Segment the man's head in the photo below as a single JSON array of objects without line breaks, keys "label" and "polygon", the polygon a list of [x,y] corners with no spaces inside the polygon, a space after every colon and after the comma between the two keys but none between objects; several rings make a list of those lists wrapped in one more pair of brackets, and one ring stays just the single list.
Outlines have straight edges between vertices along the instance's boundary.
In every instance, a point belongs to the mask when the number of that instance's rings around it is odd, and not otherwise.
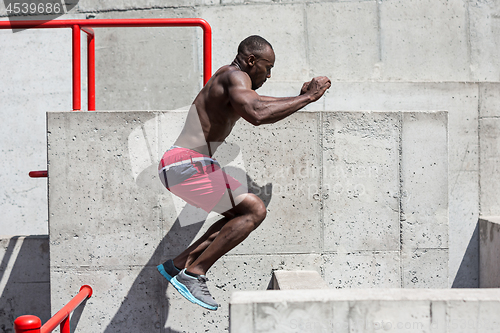
[{"label": "man's head", "polygon": [[274,65],[275,59],[275,55],[272,46],[268,41],[261,37],[256,35],[252,35],[243,40],[239,45],[237,59],[241,69],[249,75],[252,81],[252,89],[255,90],[262,86],[267,79],[271,77],[271,70]]}]

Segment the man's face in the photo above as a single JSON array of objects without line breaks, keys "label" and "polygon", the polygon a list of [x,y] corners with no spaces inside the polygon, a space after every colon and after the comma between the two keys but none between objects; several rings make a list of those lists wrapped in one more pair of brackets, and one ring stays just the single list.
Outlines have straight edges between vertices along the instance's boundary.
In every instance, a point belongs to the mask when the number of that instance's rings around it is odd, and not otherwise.
[{"label": "man's face", "polygon": [[275,60],[275,56],[274,52],[271,47],[267,47],[260,56],[256,56],[256,61],[255,59],[254,65],[251,69],[249,73],[248,73],[252,81],[252,89],[256,90],[262,86],[267,79],[271,77],[271,69],[273,68]]}]

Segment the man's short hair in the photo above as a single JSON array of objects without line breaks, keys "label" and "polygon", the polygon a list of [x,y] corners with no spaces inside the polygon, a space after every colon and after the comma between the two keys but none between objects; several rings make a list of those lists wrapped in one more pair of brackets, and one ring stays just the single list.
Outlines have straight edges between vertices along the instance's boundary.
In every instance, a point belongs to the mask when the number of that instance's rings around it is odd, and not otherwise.
[{"label": "man's short hair", "polygon": [[253,35],[246,38],[239,44],[238,49],[238,54],[242,55],[246,55],[253,54],[259,57],[266,47],[273,49],[271,44],[267,40],[260,36],[256,35]]}]

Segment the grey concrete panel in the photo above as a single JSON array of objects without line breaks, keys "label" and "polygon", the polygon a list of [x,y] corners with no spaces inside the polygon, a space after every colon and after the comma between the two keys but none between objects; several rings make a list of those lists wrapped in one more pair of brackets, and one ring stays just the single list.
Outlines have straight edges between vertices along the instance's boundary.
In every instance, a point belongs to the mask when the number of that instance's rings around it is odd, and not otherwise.
[{"label": "grey concrete panel", "polygon": [[[46,170],[46,154],[45,111],[49,108],[68,111],[71,107],[71,47],[66,42],[70,40],[71,32],[65,29],[57,30],[28,30],[14,35],[11,30],[0,30],[0,44],[9,46],[0,48],[0,75],[6,79],[0,80],[0,114],[3,118],[0,139],[0,153],[3,171],[0,175],[0,209],[4,218],[0,227],[2,235],[21,235],[48,234],[47,219],[47,179],[33,179],[28,176],[30,170]],[[18,74],[24,70],[31,72],[29,77]],[[50,56],[51,52],[61,55],[58,59]],[[51,68],[50,73],[45,72],[43,68]],[[47,82],[51,83],[49,88]]]},{"label": "grey concrete panel", "polygon": [[125,262],[132,264],[141,264],[147,260],[163,236],[159,219],[160,210],[157,199],[158,193],[155,188],[139,186],[131,171],[131,158],[129,154],[127,142],[134,129],[154,117],[154,113],[145,112],[139,115],[131,113],[48,113],[49,143],[49,197],[51,256],[51,265],[56,267],[75,266],[108,266],[119,265]]},{"label": "grey concrete panel", "polygon": [[[261,226],[247,238],[241,246],[235,248],[233,253],[244,254],[287,252],[296,253],[306,253],[320,251],[321,234],[319,190],[320,186],[320,153],[318,129],[319,113],[304,113],[300,112],[276,124],[255,127],[243,121],[237,124],[231,134],[225,141],[238,145],[240,149],[246,172],[254,184],[249,184],[249,190],[262,197],[267,204],[268,214]],[[231,168],[227,167],[228,173]]]},{"label": "grey concrete panel", "polygon": [[448,111],[449,131],[449,148],[451,179],[457,177],[457,171],[478,171],[477,129],[479,85],[466,83],[419,83],[367,82],[365,83],[334,83],[325,99],[325,111],[353,111],[366,110],[389,111],[401,110],[410,111],[418,111],[441,110]]},{"label": "grey concrete panel", "polygon": [[402,136],[401,177],[402,181],[401,216],[401,232],[403,249],[418,248],[448,248],[448,150],[447,112],[423,113],[411,113],[403,113]]},{"label": "grey concrete panel", "polygon": [[335,81],[352,81],[372,79],[379,79],[381,74],[380,69],[381,63],[380,54],[380,37],[378,15],[378,6],[376,1],[349,1],[345,2],[336,2],[314,3],[308,4],[306,8],[307,22],[308,59],[310,64],[310,76],[326,75]]},{"label": "grey concrete panel", "polygon": [[479,266],[479,287],[484,288],[500,288],[500,268],[498,264],[500,255],[500,242],[499,238],[500,226],[500,217],[481,217],[479,221],[480,245],[479,249],[480,253]]},{"label": "grey concrete panel", "polygon": [[276,61],[272,73],[272,80],[293,80],[304,81],[309,80],[309,69],[307,61],[307,48],[305,30],[305,4],[282,4],[278,5],[254,4],[249,4],[242,6],[210,6],[198,8],[198,15],[204,18],[211,24],[213,31],[213,63],[214,69],[231,63],[237,53],[238,44],[246,37],[256,34],[266,38],[273,46],[276,56]]},{"label": "grey concrete panel", "polygon": [[259,303],[254,305],[254,321],[255,325],[254,332],[322,332],[324,327],[329,328],[331,318],[333,317],[333,309],[331,303],[326,303],[316,302],[315,304],[294,302],[286,303],[277,302],[275,303]]},{"label": "grey concrete panel", "polygon": [[497,315],[495,315],[500,309],[498,302],[489,300],[476,302],[472,301],[461,301],[456,300],[448,303],[447,311],[448,317],[448,330],[459,333],[476,332],[495,332],[498,328],[500,322]]},{"label": "grey concrete panel", "polygon": [[500,75],[500,62],[497,55],[500,50],[500,24],[497,17],[500,10],[500,5],[495,1],[476,1],[467,2],[468,9],[470,36],[470,66],[472,73],[472,79],[479,82],[490,81],[498,82]]},{"label": "grey concrete panel", "polygon": [[336,92],[327,94],[325,100],[325,110],[334,111],[377,110],[385,111],[400,110],[420,111],[425,110],[448,110],[449,145],[448,149],[449,163],[449,198],[450,276],[450,287],[459,270],[462,275],[458,278],[470,281],[470,287],[477,286],[478,271],[472,268],[476,266],[461,267],[464,255],[468,256],[465,262],[472,261],[478,262],[477,252],[467,250],[469,245],[477,248],[479,240],[473,237],[479,214],[479,177],[478,118],[478,85],[467,83],[397,83],[384,82],[344,83],[334,83],[330,91]]},{"label": "grey concrete panel", "polygon": [[500,89],[500,85],[497,83],[481,83],[479,86],[480,91],[479,112],[479,117],[496,117],[500,116],[500,98],[498,93]]},{"label": "grey concrete panel", "polygon": [[443,0],[437,1],[408,1],[403,4],[398,1],[391,0],[380,3],[381,59],[383,63],[382,78],[386,80],[421,81],[466,81],[470,79],[468,48],[467,14],[465,4],[459,0],[447,1]]},{"label": "grey concrete panel", "polygon": [[448,259],[449,253],[448,249],[417,249],[410,252],[405,252],[401,254],[401,262],[403,279],[402,288],[448,288]]},{"label": "grey concrete panel", "polygon": [[[241,122],[215,155],[228,173],[248,182],[253,191],[260,190],[269,212],[267,221],[244,242],[216,263],[209,273],[209,289],[222,307],[214,314],[186,301],[167,285],[155,270],[155,266],[182,251],[218,217],[210,215],[183,224],[180,217],[186,207],[177,208],[175,199],[161,186],[155,172],[158,159],[173,142],[181,129],[186,112],[143,112],[105,112],[83,113],[54,112],[48,114],[49,172],[49,198],[52,282],[63,286],[53,296],[53,309],[58,307],[69,292],[83,284],[94,284],[96,293],[105,293],[104,299],[85,315],[101,318],[97,324],[80,320],[81,328],[105,327],[105,331],[112,332],[125,323],[132,331],[138,327],[145,327],[153,331],[165,328],[175,331],[226,331],[228,323],[228,303],[231,292],[238,290],[262,290],[269,287],[272,270],[312,270],[322,273],[329,284],[335,287],[401,287],[399,246],[393,251],[382,251],[375,248],[359,253],[322,253],[322,203],[326,198],[321,196],[322,169],[321,138],[332,133],[323,130],[321,121],[336,114],[330,113],[301,112],[277,124],[257,127]],[[351,135],[351,150],[359,150],[359,154],[347,154],[342,158],[351,166],[364,163],[370,167],[361,143],[369,144],[367,149],[383,156],[397,156],[399,113],[355,113],[338,113],[338,122],[345,125],[343,129],[335,128],[334,134]],[[398,185],[397,169],[399,158],[386,158],[387,164],[396,169],[394,177],[386,174],[372,188],[392,179]],[[127,324],[143,311],[146,315],[135,323]],[[446,256],[439,258],[446,267]],[[359,132],[368,139],[363,140],[355,132]]]},{"label": "grey concrete panel", "polygon": [[480,158],[481,162],[480,169],[480,204],[481,214],[487,216],[496,216],[500,215],[500,199],[498,195],[500,188],[500,175],[499,171],[500,157],[500,118],[485,118],[480,120],[479,125],[481,129],[480,142]]},{"label": "grey concrete panel", "polygon": [[0,330],[7,332],[14,332],[13,325],[15,318],[22,315],[29,314],[37,315],[44,322],[50,318],[50,281],[49,258],[49,241],[48,236],[42,236],[0,238]]},{"label": "grey concrete panel", "polygon": [[323,121],[323,178],[324,214],[324,237],[325,250],[346,252],[364,250],[399,250],[399,183],[398,179],[399,151],[399,113],[358,112],[350,113],[336,112],[334,113],[325,113]]},{"label": "grey concrete panel", "polygon": [[[0,80],[0,115],[2,119],[2,130],[0,136],[0,155],[3,171],[0,175],[0,210],[4,218],[0,223],[0,229],[3,236],[48,234],[47,217],[47,179],[33,179],[28,176],[29,171],[38,170],[46,170],[46,147],[45,114],[47,110],[67,111],[72,108],[71,91],[71,29],[30,29],[15,34],[9,29],[1,29],[0,34],[0,57],[0,76],[5,79]],[[66,14],[64,19],[81,19],[86,16],[80,14]],[[82,72],[86,65],[82,64]],[[83,88],[85,97],[85,83]]]},{"label": "grey concrete panel", "polygon": [[384,252],[364,252],[323,254],[324,264],[323,265],[324,274],[324,278],[331,288],[399,288],[402,284],[400,261],[400,255],[398,251]]},{"label": "grey concrete panel", "polygon": [[[355,332],[365,332],[390,331],[429,332],[431,327],[430,302],[421,300],[399,300],[398,302],[384,301],[379,301],[356,302],[349,302],[351,306],[351,310],[349,316],[349,328]],[[411,311],[401,311],[401,309],[411,309]]]},{"label": "grey concrete panel", "polygon": [[[315,113],[299,113],[288,119],[276,124],[256,127],[242,121],[237,124],[233,132],[219,148],[214,156],[223,165],[226,172],[248,186],[248,190],[260,196],[268,208],[267,219],[243,242],[230,253],[245,254],[286,252],[301,253],[320,250],[320,203],[317,199],[320,184],[319,151],[317,128],[319,115]],[[202,235],[218,217],[211,214],[208,221],[201,226],[207,215],[190,207],[177,210],[177,215],[172,215],[172,204],[177,205],[174,201],[168,203],[171,196],[167,193],[160,197],[164,230],[170,230],[168,237],[172,237],[165,250],[169,255],[176,256],[180,251],[179,242],[184,243],[186,232],[191,240]],[[197,220],[201,223],[185,229],[186,222],[175,224],[178,219],[192,213],[190,225]]]},{"label": "grey concrete panel", "polygon": [[[201,62],[202,55],[199,50],[203,41],[197,37],[201,34],[201,28],[195,27],[162,27],[160,28],[102,28],[97,30],[96,37],[96,109],[101,110],[141,110],[174,109],[191,103],[201,87],[203,81]],[[100,13],[96,15],[96,19],[145,18],[168,18],[197,17],[192,9],[183,8],[179,9],[165,9],[161,10]]]},{"label": "grey concrete panel", "polygon": [[229,310],[231,318],[229,330],[232,333],[245,333],[254,331],[254,322],[253,317],[248,315],[248,314],[253,312],[253,304],[250,303],[246,304],[239,304],[236,306],[232,306],[230,303],[230,308]]}]

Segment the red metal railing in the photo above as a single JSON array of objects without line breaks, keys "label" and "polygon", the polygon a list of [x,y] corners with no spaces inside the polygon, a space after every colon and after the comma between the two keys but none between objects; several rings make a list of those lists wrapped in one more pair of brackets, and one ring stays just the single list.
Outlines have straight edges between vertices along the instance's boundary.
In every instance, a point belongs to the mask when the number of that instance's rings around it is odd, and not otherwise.
[{"label": "red metal railing", "polygon": [[[205,85],[211,77],[212,33],[210,25],[205,20],[198,18],[166,18],[164,19],[103,19],[81,20],[65,20],[41,21],[0,21],[0,29],[25,29],[34,28],[39,29],[68,28],[72,29],[72,66],[73,111],[77,111],[81,110],[81,47],[80,31],[84,31],[88,36],[87,40],[88,64],[87,68],[88,92],[88,111],[95,111],[95,36],[93,28],[142,27],[190,27],[197,26],[203,28],[203,78]],[[47,171],[32,171],[29,176],[33,178],[47,177]]]},{"label": "red metal railing", "polygon": [[74,20],[32,21],[0,21],[0,29],[25,29],[34,28],[39,29],[72,28],[73,88],[73,111],[81,110],[81,69],[80,30],[84,31],[88,36],[88,107],[89,111],[95,111],[95,35],[92,28],[145,27],[192,27],[197,26],[202,28],[204,32],[203,37],[203,68],[204,85],[210,79],[211,75],[212,34],[210,25],[205,20],[198,18],[167,18],[163,19],[108,19]]},{"label": "red metal railing", "polygon": [[70,314],[84,301],[92,296],[93,291],[91,287],[87,285],[83,285],[80,289],[79,293],[66,305],[51,318],[42,326],[41,321],[37,316],[29,315],[21,316],[16,319],[14,323],[14,328],[16,333],[47,333],[51,332],[59,326],[60,326],[60,333],[70,333]]}]

